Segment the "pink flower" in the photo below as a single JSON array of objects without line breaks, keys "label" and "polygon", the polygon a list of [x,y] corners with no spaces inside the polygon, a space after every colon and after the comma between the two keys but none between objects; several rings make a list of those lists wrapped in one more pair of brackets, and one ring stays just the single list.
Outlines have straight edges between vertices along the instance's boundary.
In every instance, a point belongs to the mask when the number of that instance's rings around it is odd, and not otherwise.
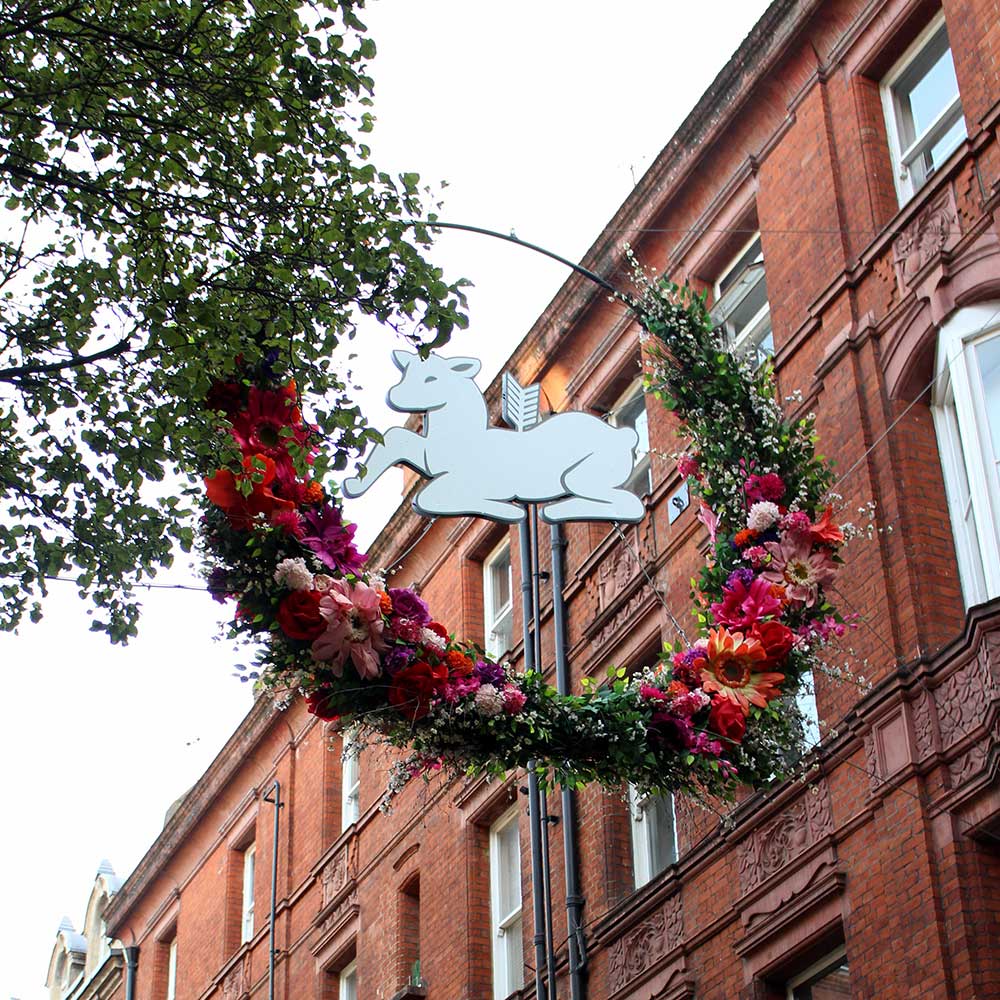
[{"label": "pink flower", "polygon": [[754,568],[758,568],[765,564],[768,558],[768,551],[762,546],[752,546],[743,550],[742,556],[745,560],[749,561]]},{"label": "pink flower", "polygon": [[701,480],[700,466],[696,457],[684,453],[677,462],[677,470],[682,478],[688,478],[692,477]]},{"label": "pink flower", "polygon": [[708,530],[711,543],[714,547],[716,543],[719,520],[706,503],[702,502],[697,515],[698,520],[702,522]]},{"label": "pink flower", "polygon": [[796,511],[786,514],[781,520],[781,528],[785,531],[792,533],[805,534],[809,534],[811,530],[812,526],[809,515],[802,511]]},{"label": "pink flower", "polygon": [[[780,613],[781,601],[772,595],[770,581],[756,576],[749,585],[734,574],[730,578],[733,584],[724,588],[724,601],[711,604],[711,609],[716,622],[731,628],[744,629],[766,617]],[[738,573],[749,574],[751,570],[741,569]]]},{"label": "pink flower", "polygon": [[526,703],[527,699],[526,695],[518,688],[512,685],[508,685],[504,687],[502,692],[504,705],[504,711],[508,714],[517,714],[522,711]]},{"label": "pink flower", "polygon": [[445,686],[443,696],[446,702],[453,704],[461,698],[476,692],[481,685],[479,678],[473,675],[465,677],[460,677],[450,682]]},{"label": "pink flower", "polygon": [[384,626],[380,608],[381,594],[361,581],[353,586],[342,580],[335,580],[320,600],[320,613],[328,621],[327,630],[312,643],[311,652],[316,660],[329,662],[334,675],[341,676],[344,664],[349,657],[361,679],[373,679],[380,675],[379,652],[387,648],[382,634]]},{"label": "pink flower", "polygon": [[835,577],[836,565],[827,551],[811,552],[811,542],[809,536],[794,534],[784,536],[781,542],[769,542],[764,546],[773,558],[761,578],[784,586],[787,598],[811,606],[816,602],[819,588],[831,581]]},{"label": "pink flower", "polygon": [[744,492],[751,503],[759,501],[779,501],[785,492],[785,485],[780,476],[773,472],[762,475],[751,474],[744,483]]}]

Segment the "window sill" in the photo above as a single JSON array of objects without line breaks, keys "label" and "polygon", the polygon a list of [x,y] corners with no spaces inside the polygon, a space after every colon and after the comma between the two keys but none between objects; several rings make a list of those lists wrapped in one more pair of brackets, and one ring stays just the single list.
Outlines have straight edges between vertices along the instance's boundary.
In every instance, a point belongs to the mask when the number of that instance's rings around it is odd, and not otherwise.
[{"label": "window sill", "polygon": [[416,998],[425,998],[427,995],[427,987],[424,985],[407,984],[393,994],[390,1000],[416,1000]]}]

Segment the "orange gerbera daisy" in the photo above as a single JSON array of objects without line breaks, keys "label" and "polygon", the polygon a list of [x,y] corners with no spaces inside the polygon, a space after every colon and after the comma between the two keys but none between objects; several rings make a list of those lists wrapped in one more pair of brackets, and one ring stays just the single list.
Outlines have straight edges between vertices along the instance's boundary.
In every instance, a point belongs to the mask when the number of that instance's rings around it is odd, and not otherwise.
[{"label": "orange gerbera daisy", "polygon": [[705,691],[714,692],[738,705],[745,714],[749,714],[750,703],[764,708],[769,701],[781,694],[777,684],[784,680],[784,675],[780,673],[761,671],[767,659],[767,654],[760,642],[739,632],[730,632],[724,628],[710,630],[704,657],[698,659],[695,664],[701,671],[702,685]]}]

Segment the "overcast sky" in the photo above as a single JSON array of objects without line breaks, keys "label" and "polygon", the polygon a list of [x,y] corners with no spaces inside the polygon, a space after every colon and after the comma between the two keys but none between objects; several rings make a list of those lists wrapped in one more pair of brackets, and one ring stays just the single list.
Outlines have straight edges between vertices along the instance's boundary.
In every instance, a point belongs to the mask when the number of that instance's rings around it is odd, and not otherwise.
[{"label": "overcast sky", "polygon": [[[492,4],[455,0],[375,0],[367,15],[377,45],[375,161],[381,169],[418,171],[426,182],[448,181],[441,218],[510,232],[573,259],[580,258],[766,7],[764,0],[702,0],[697,4],[649,0],[530,0]],[[204,593],[161,589],[147,593],[139,637],[124,650],[89,632],[85,608],[70,585],[55,583],[44,621],[13,636],[0,633],[0,662],[4,666],[0,750],[5,769],[2,847],[7,867],[0,918],[0,999],[41,1000],[50,952],[63,914],[81,930],[87,898],[102,857],[126,877],[159,832],[167,806],[196,781],[250,707],[250,692],[232,676],[235,653],[213,639],[224,611]],[[484,388],[568,275],[564,267],[526,250],[468,233],[444,233],[432,256],[450,275],[470,278],[471,325],[444,353],[482,357]],[[399,344],[377,328],[359,338],[366,413],[388,420],[381,401],[395,379],[388,352]],[[361,503],[348,507],[368,542],[399,502],[400,480],[390,475]],[[180,566],[157,582],[200,585],[191,572]]]}]

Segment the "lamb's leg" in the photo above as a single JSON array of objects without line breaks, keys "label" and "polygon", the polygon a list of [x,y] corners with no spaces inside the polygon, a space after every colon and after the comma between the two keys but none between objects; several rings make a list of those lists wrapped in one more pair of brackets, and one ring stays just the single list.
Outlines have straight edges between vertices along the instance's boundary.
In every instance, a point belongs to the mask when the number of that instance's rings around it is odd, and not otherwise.
[{"label": "lamb's leg", "polygon": [[365,477],[350,477],[342,482],[342,491],[345,497],[352,498],[360,497],[375,483],[386,470],[397,464],[407,464],[423,475],[428,475],[425,454],[426,439],[421,435],[401,427],[393,427],[386,432],[383,443],[375,445],[364,464],[367,471]]},{"label": "lamb's leg", "polygon": [[631,467],[631,463],[608,461],[622,456],[594,453],[587,456],[563,475],[563,484],[569,496],[565,499],[545,506],[540,513],[543,520],[552,523],[573,520],[589,520],[639,522],[645,514],[645,507],[641,500],[631,492],[620,487],[617,483],[609,484],[609,474],[615,476]]},{"label": "lamb's leg", "polygon": [[491,520],[513,523],[524,520],[525,510],[516,504],[482,497],[473,484],[452,473],[445,473],[433,480],[418,493],[413,503],[419,513],[429,516],[479,515]]}]

